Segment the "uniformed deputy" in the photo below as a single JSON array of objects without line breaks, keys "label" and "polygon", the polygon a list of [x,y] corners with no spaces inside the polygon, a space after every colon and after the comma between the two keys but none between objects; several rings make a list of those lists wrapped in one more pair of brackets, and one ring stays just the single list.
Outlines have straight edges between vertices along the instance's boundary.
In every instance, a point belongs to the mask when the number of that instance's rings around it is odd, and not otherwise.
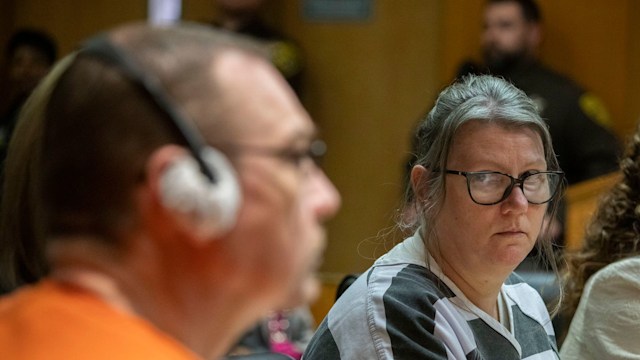
[{"label": "uniformed deputy", "polygon": [[616,138],[608,129],[610,121],[607,111],[601,101],[591,93],[587,92],[567,77],[558,73],[542,64],[536,56],[541,40],[541,15],[537,4],[532,0],[488,0],[484,16],[484,31],[482,35],[482,42],[485,65],[491,74],[503,76],[528,94],[537,105],[542,118],[547,121],[560,165],[565,172],[569,185],[616,170],[620,147]]}]

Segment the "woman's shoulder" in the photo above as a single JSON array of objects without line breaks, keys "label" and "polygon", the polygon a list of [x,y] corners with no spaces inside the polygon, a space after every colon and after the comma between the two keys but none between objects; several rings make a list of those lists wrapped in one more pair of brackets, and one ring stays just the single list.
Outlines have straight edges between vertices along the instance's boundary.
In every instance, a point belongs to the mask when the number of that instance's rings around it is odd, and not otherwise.
[{"label": "woman's shoulder", "polygon": [[[360,276],[339,298],[321,324],[305,354],[305,359],[338,359],[391,358],[393,343],[400,342],[408,334],[423,339],[432,338],[435,324],[436,302],[450,292],[444,284],[438,285],[435,276],[424,267],[409,263],[397,263],[393,264],[375,265]],[[420,351],[422,347],[418,346],[411,351]]]},{"label": "woman's shoulder", "polygon": [[434,302],[441,298],[456,296],[451,289],[435,274],[424,266],[408,263],[406,264],[401,264],[374,266],[369,274],[367,281],[367,285],[370,294],[374,295],[379,293],[387,298],[404,299],[413,299],[415,298]]},{"label": "woman's shoulder", "polygon": [[584,358],[584,354],[588,353],[594,358],[621,358],[626,356],[620,354],[632,354],[640,351],[637,340],[637,330],[640,319],[640,277],[640,257],[632,257],[614,262],[601,269],[588,280],[571,325],[568,336],[563,345],[562,356],[571,359]]},{"label": "woman's shoulder", "polygon": [[633,257],[617,261],[606,266],[594,274],[586,283],[583,297],[601,297],[605,295],[611,295],[619,298],[622,291],[635,294],[640,294],[640,256]]},{"label": "woman's shoulder", "polygon": [[640,278],[638,278],[638,274],[640,274],[640,256],[635,256],[611,263],[601,269],[592,276],[593,280],[598,282],[607,281],[614,279],[628,280],[633,282],[640,283]]}]

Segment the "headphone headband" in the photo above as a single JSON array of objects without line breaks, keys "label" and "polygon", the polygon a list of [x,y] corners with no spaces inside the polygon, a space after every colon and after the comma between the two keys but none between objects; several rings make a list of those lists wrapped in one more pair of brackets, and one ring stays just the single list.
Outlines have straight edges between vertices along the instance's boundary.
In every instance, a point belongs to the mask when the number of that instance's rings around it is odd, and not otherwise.
[{"label": "headphone headband", "polygon": [[127,54],[125,50],[115,45],[104,34],[91,39],[85,43],[80,52],[80,53],[95,57],[114,65],[119,69],[132,81],[147,93],[153,101],[171,120],[171,125],[177,133],[184,141],[201,169],[202,173],[212,182],[216,182],[216,178],[209,166],[207,166],[200,152],[206,147],[206,143],[198,131],[194,127],[190,125],[186,117],[168,96],[159,79],[149,72],[145,72],[133,58]]}]

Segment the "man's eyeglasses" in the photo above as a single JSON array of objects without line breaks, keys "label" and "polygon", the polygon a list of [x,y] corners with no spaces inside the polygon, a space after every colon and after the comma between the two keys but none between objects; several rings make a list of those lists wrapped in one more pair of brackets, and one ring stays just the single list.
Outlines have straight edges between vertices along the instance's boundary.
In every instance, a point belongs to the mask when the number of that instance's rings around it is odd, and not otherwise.
[{"label": "man's eyeglasses", "polygon": [[552,200],[559,188],[564,175],[562,171],[543,171],[527,172],[517,179],[510,175],[494,171],[467,172],[447,169],[444,173],[464,176],[467,181],[468,192],[472,200],[476,203],[482,205],[493,205],[501,202],[509,196],[516,185],[520,188],[528,202],[532,204],[543,204]]},{"label": "man's eyeglasses", "polygon": [[254,155],[275,157],[291,163],[297,166],[301,165],[305,159],[311,159],[316,165],[320,165],[322,159],[326,152],[327,147],[324,141],[317,139],[311,142],[307,147],[302,149],[288,148],[277,148],[264,146],[248,145],[235,145],[230,148],[231,152],[244,153],[250,153]]}]

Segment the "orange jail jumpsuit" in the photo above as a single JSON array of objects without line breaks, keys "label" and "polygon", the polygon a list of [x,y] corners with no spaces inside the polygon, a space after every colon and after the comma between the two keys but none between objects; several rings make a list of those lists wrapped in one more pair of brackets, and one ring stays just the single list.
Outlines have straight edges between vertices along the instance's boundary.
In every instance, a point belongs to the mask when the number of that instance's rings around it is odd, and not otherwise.
[{"label": "orange jail jumpsuit", "polygon": [[169,336],[160,331],[143,319],[118,311],[93,295],[51,280],[45,280],[33,286],[28,286],[0,299],[0,358],[16,360],[116,360],[199,360],[198,356]]}]

